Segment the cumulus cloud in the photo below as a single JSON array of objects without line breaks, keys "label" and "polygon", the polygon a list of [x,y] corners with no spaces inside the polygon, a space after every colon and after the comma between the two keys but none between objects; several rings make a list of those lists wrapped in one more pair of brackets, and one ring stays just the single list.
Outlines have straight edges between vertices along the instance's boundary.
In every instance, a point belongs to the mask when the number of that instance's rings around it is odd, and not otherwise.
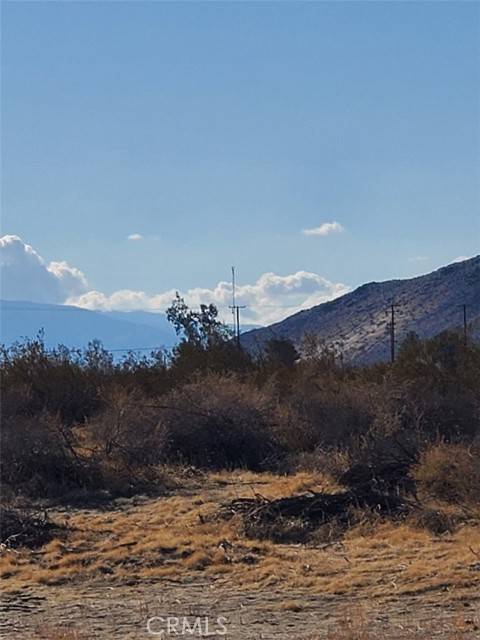
[{"label": "cumulus cloud", "polygon": [[[137,290],[121,289],[109,294],[89,289],[86,278],[80,270],[63,261],[47,262],[29,245],[25,243],[16,235],[0,237],[0,261],[2,268],[2,288],[1,295],[4,299],[63,304],[70,304],[89,309],[102,311],[117,310],[133,310],[164,311],[171,303],[176,293],[174,289],[152,294]],[[332,299],[347,292],[349,288],[340,283],[334,283],[313,272],[300,271],[284,276],[273,273],[264,273],[252,284],[236,285],[236,303],[246,307],[242,312],[242,321],[246,323],[269,324],[280,320],[296,312]],[[232,319],[229,307],[232,297],[232,286],[230,282],[222,281],[212,288],[198,287],[179,292],[193,309],[204,303],[213,303],[218,307],[222,319],[228,322]]]},{"label": "cumulus cloud", "polygon": [[80,270],[63,261],[46,263],[44,259],[34,250],[32,246],[23,242],[21,238],[15,235],[6,235],[0,238],[1,294],[4,299],[13,300],[26,300],[36,302],[62,303],[67,297],[80,295],[88,289],[86,278]]},{"label": "cumulus cloud", "polygon": [[340,233],[344,231],[344,227],[339,223],[335,221],[331,222],[327,222],[323,223],[317,227],[313,228],[303,229],[302,231],[303,235],[310,236],[325,236],[329,235],[333,233]]},{"label": "cumulus cloud", "polygon": [[129,235],[128,235],[127,239],[131,241],[139,241],[143,239],[143,237],[141,234],[137,233],[133,233]]},{"label": "cumulus cloud", "polygon": [[[272,273],[264,273],[254,284],[236,285],[236,303],[246,307],[242,312],[243,323],[269,324],[280,320],[302,309],[306,309],[334,298],[347,292],[350,288],[340,283],[333,283],[317,274],[305,271],[299,271],[294,274],[283,276]],[[175,289],[161,293],[150,295],[142,291],[120,290],[108,295],[95,291],[87,292],[80,296],[68,300],[68,304],[73,304],[93,310],[138,310],[163,311],[169,306],[175,295]],[[222,318],[227,322],[231,319],[229,307],[231,303],[232,291],[231,283],[222,281],[212,288],[193,288],[179,293],[183,296],[190,307],[197,307],[202,303],[213,303],[218,307]]]}]

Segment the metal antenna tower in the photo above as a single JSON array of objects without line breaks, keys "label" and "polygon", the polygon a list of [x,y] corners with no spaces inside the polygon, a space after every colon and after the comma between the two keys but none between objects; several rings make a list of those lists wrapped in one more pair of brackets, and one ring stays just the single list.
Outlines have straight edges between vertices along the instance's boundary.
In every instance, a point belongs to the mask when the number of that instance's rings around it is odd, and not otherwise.
[{"label": "metal antenna tower", "polygon": [[241,306],[236,304],[235,289],[236,284],[235,277],[235,267],[233,266],[231,267],[232,275],[232,304],[230,307],[232,310],[234,333],[238,348],[241,348],[240,337],[240,309],[244,309],[245,305]]}]

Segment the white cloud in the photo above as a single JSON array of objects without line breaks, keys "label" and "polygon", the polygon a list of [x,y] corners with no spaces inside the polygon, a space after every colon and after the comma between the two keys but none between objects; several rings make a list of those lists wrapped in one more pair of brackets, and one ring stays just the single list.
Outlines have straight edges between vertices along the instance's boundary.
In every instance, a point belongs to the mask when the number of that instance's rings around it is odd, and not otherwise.
[{"label": "white cloud", "polygon": [[426,256],[416,256],[408,258],[409,262],[424,262],[429,260],[430,259]]},{"label": "white cloud", "polygon": [[[0,261],[2,268],[2,283],[1,298],[74,305],[94,310],[139,310],[164,311],[171,303],[175,295],[175,289],[151,294],[137,290],[121,289],[110,294],[88,289],[88,284],[83,272],[63,261],[47,263],[31,246],[25,243],[17,236],[5,236],[0,239]],[[293,274],[283,276],[272,273],[264,273],[252,284],[236,285],[236,304],[247,306],[242,312],[242,323],[269,324],[280,320],[296,312],[332,299],[347,292],[349,288],[340,283],[333,283],[317,274],[305,271],[299,271]],[[196,287],[180,292],[190,307],[197,308],[202,303],[213,303],[218,307],[223,320],[228,322],[232,319],[229,307],[232,297],[231,282],[222,281],[212,288]]]},{"label": "white cloud", "polygon": [[325,236],[329,235],[333,233],[340,233],[344,231],[344,227],[339,223],[335,221],[331,222],[327,222],[323,223],[319,226],[314,228],[304,229],[302,230],[302,234],[309,236]]},{"label": "white cloud", "polygon": [[65,291],[70,295],[75,294],[80,294],[88,288],[88,283],[83,273],[75,267],[70,266],[67,262],[63,261],[59,262],[51,261],[47,268],[50,273],[54,275],[61,288],[62,292]]},{"label": "white cloud", "polygon": [[127,239],[131,241],[139,241],[143,239],[143,237],[141,234],[137,233],[133,233],[133,234],[128,235]]},{"label": "white cloud", "polygon": [[[306,309],[344,294],[350,289],[345,284],[333,283],[314,273],[299,270],[296,274],[281,276],[271,273],[265,273],[253,284],[240,285],[236,287],[236,304],[247,306],[242,312],[242,322],[250,323],[269,324],[280,320],[302,309]],[[164,311],[170,304],[175,295],[175,289],[151,295],[141,291],[120,290],[108,295],[95,291],[87,292],[80,296],[69,299],[68,303],[94,310],[131,310],[140,309],[154,311]],[[231,283],[222,280],[213,288],[193,288],[180,293],[190,307],[197,307],[202,303],[214,303],[219,309],[222,319],[229,322],[231,317],[229,309],[232,293]]]},{"label": "white cloud", "polygon": [[38,302],[62,303],[67,297],[80,295],[88,289],[86,278],[82,272],[63,261],[46,263],[42,257],[28,244],[24,243],[21,238],[15,235],[6,235],[0,238],[0,263],[2,272],[1,285],[1,297],[10,300],[24,300]]}]

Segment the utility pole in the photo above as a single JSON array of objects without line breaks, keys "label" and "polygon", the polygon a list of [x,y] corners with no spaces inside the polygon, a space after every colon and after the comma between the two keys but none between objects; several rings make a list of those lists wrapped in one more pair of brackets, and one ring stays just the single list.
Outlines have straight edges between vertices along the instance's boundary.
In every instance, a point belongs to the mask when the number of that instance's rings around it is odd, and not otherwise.
[{"label": "utility pole", "polygon": [[233,266],[231,267],[232,277],[232,304],[230,307],[232,310],[233,322],[234,334],[236,337],[237,333],[237,327],[236,312],[235,289],[235,267]]},{"label": "utility pole", "polygon": [[245,305],[241,306],[236,304],[235,291],[235,284],[236,286],[235,277],[235,267],[233,266],[231,267],[232,273],[232,304],[230,307],[232,310],[234,333],[236,339],[237,345],[239,349],[241,348],[240,335],[240,309],[244,309]]},{"label": "utility pole", "polygon": [[390,343],[391,363],[395,363],[395,310],[400,305],[396,305],[392,300],[392,304],[390,306],[391,321],[390,324]]},{"label": "utility pole", "polygon": [[237,345],[239,349],[241,345],[240,342],[240,308],[237,304],[236,309],[236,319],[237,335],[236,333]]}]

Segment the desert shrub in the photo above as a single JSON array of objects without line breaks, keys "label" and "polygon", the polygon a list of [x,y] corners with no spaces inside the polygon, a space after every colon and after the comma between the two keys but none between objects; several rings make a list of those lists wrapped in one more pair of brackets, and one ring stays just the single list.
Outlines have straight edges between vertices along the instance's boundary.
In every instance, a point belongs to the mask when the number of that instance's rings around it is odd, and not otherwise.
[{"label": "desert shrub", "polygon": [[378,491],[396,494],[404,493],[417,497],[416,484],[412,474],[412,467],[417,463],[421,446],[424,441],[422,434],[413,428],[402,428],[401,423],[393,409],[390,414],[385,413],[385,408],[380,404],[379,412],[369,430],[359,438],[353,438],[346,449],[347,456],[344,467],[337,467],[337,474],[334,470],[332,475],[341,485],[356,489],[371,487]]},{"label": "desert shrub", "polygon": [[[153,423],[144,422],[145,413],[139,412],[134,421],[130,413],[121,417],[126,429],[117,430],[118,424],[108,410],[95,425],[95,430],[90,431],[90,425],[82,426],[82,436],[76,437],[77,429],[63,426],[58,417],[46,414],[30,417],[21,416],[2,422],[0,479],[3,497],[24,496],[35,499],[59,499],[77,503],[105,501],[111,497],[127,496],[139,493],[163,493],[172,486],[172,481],[162,466],[157,463],[163,452],[157,432],[146,433]],[[141,429],[136,428],[140,423]]]},{"label": "desert shrub", "polygon": [[298,382],[293,386],[288,402],[309,426],[310,441],[307,448],[313,449],[317,447],[343,447],[354,440],[358,440],[363,434],[367,433],[374,421],[375,415],[375,396],[374,391],[361,384],[325,376],[312,379],[299,378]]},{"label": "desert shrub", "polygon": [[266,343],[262,357],[262,365],[267,368],[276,369],[289,368],[293,367],[298,360],[300,355],[294,345],[290,340],[283,338],[272,338]]},{"label": "desert shrub", "polygon": [[93,448],[94,454],[98,459],[105,461],[111,466],[133,468],[155,465],[165,458],[167,446],[167,431],[162,421],[162,408],[147,396],[137,390],[130,392],[120,387],[113,387],[104,393],[103,398],[106,408],[103,412],[89,421],[87,428],[87,444]]},{"label": "desert shrub", "polygon": [[[463,337],[455,332],[444,332],[428,340],[420,340],[412,333],[400,348],[396,363],[392,370],[393,380],[401,383],[404,389],[403,400],[408,407],[414,408],[422,430],[428,434],[450,440],[462,438],[473,439],[480,429],[480,397],[478,391],[480,387],[480,347],[474,344],[465,345]],[[415,418],[405,411],[406,425]]]},{"label": "desert shrub", "polygon": [[111,389],[124,389],[131,392],[135,390],[147,395],[159,395],[171,389],[173,378],[167,366],[167,356],[162,350],[152,351],[147,357],[128,352],[121,361],[114,362],[111,354],[95,341],[82,351],[60,346],[48,351],[41,337],[15,344],[9,348],[0,348],[0,364],[2,391],[2,417],[18,415],[32,416],[45,412],[59,415],[64,424],[69,425],[85,421],[101,412],[107,405],[105,401]]},{"label": "desert shrub", "polygon": [[167,431],[168,441],[168,453],[171,459],[187,462],[196,466],[212,468],[224,468],[245,467],[253,470],[257,470],[272,466],[283,452],[279,434],[279,414],[276,402],[270,395],[232,377],[211,375],[190,384],[165,396],[162,422]]},{"label": "desert shrub", "polygon": [[256,521],[247,519],[243,524],[243,533],[246,537],[259,540],[270,540],[273,542],[281,544],[293,544],[306,542],[311,536],[311,527],[308,522],[301,518],[289,518],[278,516],[274,522]]},{"label": "desert shrub", "polygon": [[29,495],[33,497],[45,497],[59,495],[74,488],[86,488],[100,484],[100,474],[98,468],[89,460],[78,455],[73,446],[71,433],[66,431],[58,417],[45,414],[32,417],[20,416],[2,421],[0,478],[2,485],[6,486],[14,493]]},{"label": "desert shrub", "polygon": [[[300,361],[292,345],[284,341],[272,341],[263,356],[254,359],[236,346],[209,306],[191,314],[179,302],[175,317],[184,336],[170,356],[160,351],[140,358],[131,353],[118,363],[96,342],[82,352],[63,348],[47,351],[41,337],[0,350],[2,397],[2,482],[17,492],[45,496],[75,489],[108,488],[114,493],[139,490],[152,483],[163,484],[159,465],[177,463],[208,469],[246,467],[255,470],[269,469],[284,473],[305,468],[328,474],[349,486],[373,483],[379,490],[415,492],[414,480],[427,492],[453,501],[477,499],[478,493],[479,448],[470,447],[480,429],[480,348],[465,344],[457,334],[445,334],[424,342],[410,335],[393,366],[348,367],[334,349],[311,337],[303,342]],[[444,441],[432,448],[440,436]]]},{"label": "desert shrub", "polygon": [[[108,381],[116,388],[120,387],[131,392],[137,390],[148,396],[157,396],[170,390],[172,386],[173,380],[168,367],[168,355],[166,351],[162,349],[152,350],[148,355],[138,355],[138,353],[132,352],[127,353],[118,364],[116,363],[114,370]],[[104,380],[103,389],[107,386]]]},{"label": "desert shrub", "polygon": [[470,447],[460,444],[450,444],[443,442],[439,442],[422,453],[419,463],[415,466],[413,474],[420,488],[431,497],[453,503],[460,503],[472,501],[480,502],[480,450],[476,447]]},{"label": "desert shrub", "polygon": [[441,535],[454,532],[460,521],[460,519],[454,515],[440,510],[425,508],[414,510],[409,514],[407,520],[408,523],[415,528],[426,530],[435,535]]},{"label": "desert shrub", "polygon": [[252,362],[249,356],[245,351],[239,350],[235,343],[231,342],[217,342],[207,345],[186,342],[182,342],[173,350],[170,368],[170,373],[173,384],[177,386],[196,379],[200,374],[205,375],[214,373],[228,375],[232,373],[241,373],[252,367]]},{"label": "desert shrub", "polygon": [[7,386],[2,383],[1,398],[1,404],[0,411],[2,420],[7,420],[15,416],[25,414],[25,408],[32,405],[32,393],[31,388],[28,384],[22,383],[18,383],[20,384]]},{"label": "desert shrub", "polygon": [[[36,339],[14,344],[10,349],[1,348],[0,353],[0,362],[2,377],[2,392],[10,400],[1,415],[5,416],[5,410],[31,416],[45,412],[59,415],[64,423],[70,424],[83,420],[101,409],[101,401],[98,391],[101,379],[111,370],[112,364],[111,356],[101,348],[99,344],[94,342],[83,352],[62,347],[48,351],[41,336]],[[24,402],[15,406],[13,400],[24,392]]]},{"label": "desert shrub", "polygon": [[450,441],[471,440],[479,433],[480,407],[476,392],[469,391],[457,383],[453,382],[445,388],[436,385],[429,388],[423,387],[422,380],[418,382],[411,380],[403,395],[402,400],[404,404],[403,421],[405,428],[411,429],[416,423],[425,436],[431,440],[442,438]]},{"label": "desert shrub", "polygon": [[31,509],[19,508],[9,504],[0,506],[0,544],[7,548],[13,548],[24,546],[31,548],[36,548],[41,546],[53,538],[63,533],[64,529],[59,525],[50,521],[46,513],[35,512]]},{"label": "desert shrub", "polygon": [[304,471],[311,473],[319,473],[333,481],[337,482],[339,477],[350,467],[351,461],[350,454],[344,449],[335,448],[325,449],[318,447],[311,451],[302,450],[298,452],[294,452],[289,454],[285,463],[285,471],[289,473],[294,473]]}]

